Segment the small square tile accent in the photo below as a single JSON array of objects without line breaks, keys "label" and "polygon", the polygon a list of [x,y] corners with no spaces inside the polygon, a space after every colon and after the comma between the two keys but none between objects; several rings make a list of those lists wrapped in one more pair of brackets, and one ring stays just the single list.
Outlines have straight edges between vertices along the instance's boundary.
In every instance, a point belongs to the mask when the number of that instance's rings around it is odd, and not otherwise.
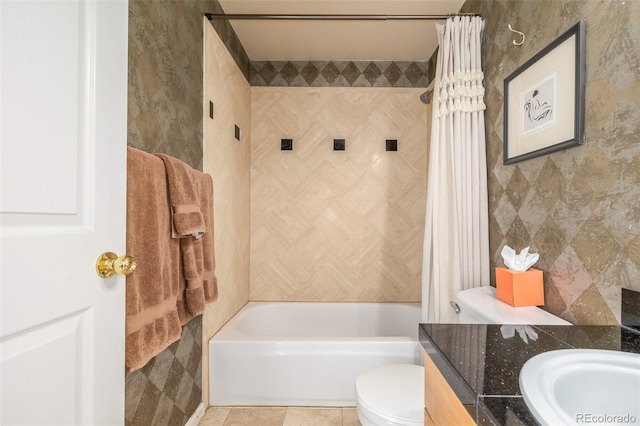
[{"label": "small square tile accent", "polygon": [[387,139],[386,142],[386,151],[397,151],[397,140],[393,139]]},{"label": "small square tile accent", "polygon": [[285,151],[289,150],[293,150],[293,139],[281,139],[281,150]]},{"label": "small square tile accent", "polygon": [[344,151],[345,149],[346,143],[345,139],[334,139],[333,142],[333,150],[336,151]]}]

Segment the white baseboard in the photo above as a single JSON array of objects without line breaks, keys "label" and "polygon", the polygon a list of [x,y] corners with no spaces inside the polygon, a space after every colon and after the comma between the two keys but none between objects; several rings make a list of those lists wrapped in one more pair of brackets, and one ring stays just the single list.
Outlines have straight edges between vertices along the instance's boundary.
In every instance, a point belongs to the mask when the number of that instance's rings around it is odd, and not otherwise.
[{"label": "white baseboard", "polygon": [[186,423],[185,426],[197,426],[204,416],[205,414],[206,408],[203,402],[201,402],[196,409],[192,415]]}]

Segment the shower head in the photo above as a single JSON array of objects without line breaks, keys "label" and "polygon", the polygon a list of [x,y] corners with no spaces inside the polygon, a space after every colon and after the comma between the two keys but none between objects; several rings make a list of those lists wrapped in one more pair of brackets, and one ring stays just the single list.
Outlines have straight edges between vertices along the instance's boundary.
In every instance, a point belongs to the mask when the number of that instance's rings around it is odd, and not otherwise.
[{"label": "shower head", "polygon": [[425,104],[429,104],[431,103],[431,99],[432,89],[429,89],[420,95],[420,100]]}]

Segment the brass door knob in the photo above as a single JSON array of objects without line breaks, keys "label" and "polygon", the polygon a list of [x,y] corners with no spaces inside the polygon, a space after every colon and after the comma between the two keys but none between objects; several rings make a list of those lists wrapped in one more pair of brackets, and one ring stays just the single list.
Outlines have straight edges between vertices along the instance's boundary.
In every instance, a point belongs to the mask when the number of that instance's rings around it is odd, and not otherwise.
[{"label": "brass door knob", "polygon": [[137,265],[136,261],[133,257],[124,255],[120,256],[112,252],[105,252],[99,256],[96,262],[96,271],[99,277],[108,278],[115,274],[124,275],[129,275],[135,270]]}]

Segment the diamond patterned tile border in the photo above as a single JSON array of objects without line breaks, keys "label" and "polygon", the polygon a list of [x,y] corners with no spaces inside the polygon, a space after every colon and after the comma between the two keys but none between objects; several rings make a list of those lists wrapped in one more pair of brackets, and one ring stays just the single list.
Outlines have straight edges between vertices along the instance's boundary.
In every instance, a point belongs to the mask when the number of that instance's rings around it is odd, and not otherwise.
[{"label": "diamond patterned tile border", "polygon": [[250,86],[319,87],[426,87],[429,83],[429,62],[391,61],[252,61],[250,69]]}]

